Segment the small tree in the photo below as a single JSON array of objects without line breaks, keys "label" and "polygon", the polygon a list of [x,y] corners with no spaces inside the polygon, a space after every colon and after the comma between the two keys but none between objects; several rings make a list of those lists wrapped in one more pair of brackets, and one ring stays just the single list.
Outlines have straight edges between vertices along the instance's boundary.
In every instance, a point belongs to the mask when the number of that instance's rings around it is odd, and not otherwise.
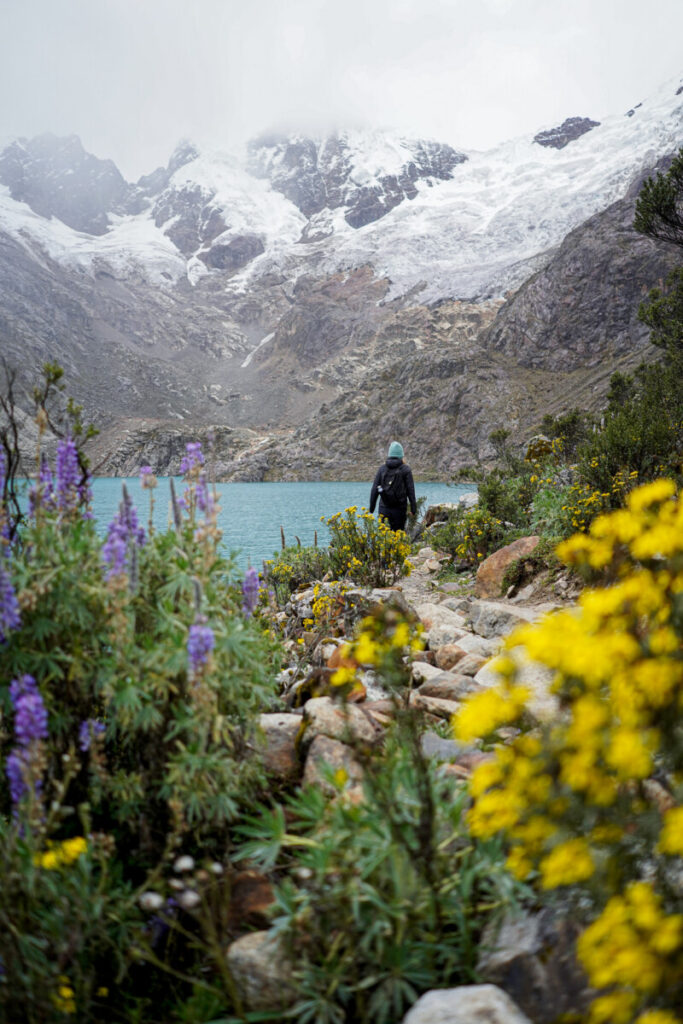
[{"label": "small tree", "polygon": [[683,146],[665,174],[658,173],[655,179],[651,177],[644,182],[637,199],[634,226],[635,230],[656,239],[662,240],[683,247]]}]

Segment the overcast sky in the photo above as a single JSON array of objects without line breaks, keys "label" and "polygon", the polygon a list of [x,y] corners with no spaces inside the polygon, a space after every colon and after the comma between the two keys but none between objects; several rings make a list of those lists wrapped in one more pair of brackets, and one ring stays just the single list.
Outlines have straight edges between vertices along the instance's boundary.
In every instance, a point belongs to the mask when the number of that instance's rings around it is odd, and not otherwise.
[{"label": "overcast sky", "polygon": [[166,163],[177,141],[183,137],[235,149],[248,137],[270,127],[316,130],[348,126],[388,127],[439,138],[466,149],[485,148],[510,137],[555,124],[570,115],[602,116],[627,110],[672,77],[683,75],[683,0],[342,0],[0,0],[0,137],[41,133],[78,134],[87,148],[101,157],[112,157],[129,180]]}]

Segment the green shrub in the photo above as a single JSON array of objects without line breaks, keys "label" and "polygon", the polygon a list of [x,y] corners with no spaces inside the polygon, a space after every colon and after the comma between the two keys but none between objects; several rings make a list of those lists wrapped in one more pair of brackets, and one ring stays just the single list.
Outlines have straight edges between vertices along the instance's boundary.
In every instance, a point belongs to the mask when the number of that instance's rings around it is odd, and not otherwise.
[{"label": "green shrub", "polygon": [[358,516],[356,507],[352,506],[330,517],[326,522],[331,536],[329,550],[331,570],[336,579],[347,577],[357,584],[374,587],[390,586],[400,578],[409,574],[411,565],[407,560],[410,550],[410,545],[404,531],[392,531],[383,519],[377,519],[365,509]]},{"label": "green shrub", "polygon": [[449,554],[453,560],[464,562],[473,567],[495,550],[505,543],[509,536],[503,523],[483,508],[475,508],[470,510],[457,510],[450,514],[447,524],[434,530],[432,535],[434,544],[441,550]]},{"label": "green shrub", "polygon": [[265,563],[267,581],[272,587],[279,605],[284,605],[292,593],[299,589],[322,579],[332,566],[327,548],[311,547],[287,547]]},{"label": "green shrub", "polygon": [[[683,500],[672,480],[661,479],[631,492],[624,508],[595,520],[588,534],[576,534],[557,549],[562,560],[602,577],[603,586],[582,592],[578,608],[563,611],[515,631],[505,643],[512,652],[523,646],[525,657],[553,671],[552,688],[565,712],[532,734],[522,734],[474,772],[470,785],[474,803],[468,818],[473,837],[505,836],[509,846],[508,864],[518,877],[534,881],[542,892],[559,889],[588,920],[577,949],[593,988],[600,990],[589,1014],[589,1024],[658,1022],[675,1024],[683,998],[683,915],[681,911],[680,857],[683,853],[683,734],[679,725],[683,686],[681,591],[683,587]],[[492,667],[500,672],[501,685],[467,700],[455,719],[456,736],[463,741],[484,737],[499,726],[519,724],[529,691],[518,683],[519,658],[505,652]]]},{"label": "green shrub", "polygon": [[[2,709],[0,804],[0,864],[4,874],[0,902],[0,1010],[37,1024],[72,1014],[82,1021],[120,1019],[117,1009],[126,1004],[132,1020],[154,990],[160,1019],[167,1019],[166,1004],[186,997],[197,960],[191,922],[185,920],[178,943],[154,946],[151,910],[143,915],[137,898],[179,850],[223,854],[230,840],[229,825],[266,785],[253,740],[258,715],[274,697],[280,654],[251,613],[231,562],[221,554],[215,495],[208,488],[199,445],[187,446],[185,495],[173,504],[176,529],[146,537],[126,493],[103,545],[87,512],[87,487],[80,482],[74,442],[60,444],[56,482],[44,465],[31,497],[32,512],[10,548],[4,541],[8,510],[0,504],[0,697]],[[153,981],[157,967],[182,980],[176,990]],[[134,963],[148,961],[143,974]]]}]

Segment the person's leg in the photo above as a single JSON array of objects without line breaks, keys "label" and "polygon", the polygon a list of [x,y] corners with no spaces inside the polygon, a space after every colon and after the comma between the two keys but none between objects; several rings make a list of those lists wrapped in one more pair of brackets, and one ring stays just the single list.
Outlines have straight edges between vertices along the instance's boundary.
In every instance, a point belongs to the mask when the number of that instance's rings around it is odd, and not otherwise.
[{"label": "person's leg", "polygon": [[385,509],[381,509],[379,514],[381,518],[385,519],[389,526],[394,531],[404,530],[407,513],[407,510],[397,509]]}]

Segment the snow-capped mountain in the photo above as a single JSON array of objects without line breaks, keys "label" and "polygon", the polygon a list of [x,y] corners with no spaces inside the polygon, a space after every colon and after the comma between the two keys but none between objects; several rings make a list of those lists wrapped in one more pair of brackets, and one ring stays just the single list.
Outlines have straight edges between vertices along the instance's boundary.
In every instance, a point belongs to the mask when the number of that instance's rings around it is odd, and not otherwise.
[{"label": "snow-capped mountain", "polygon": [[[480,335],[502,302],[534,274],[550,266],[567,236],[619,201],[683,141],[683,89],[677,80],[626,112],[598,121],[576,116],[485,152],[463,152],[449,144],[380,132],[339,132],[320,138],[271,134],[254,139],[243,156],[181,143],[167,165],[129,184],[112,163],[87,154],[76,137],[15,140],[0,152],[0,321],[9,355],[32,347],[68,364],[76,336],[89,358],[70,360],[80,398],[92,396],[98,360],[110,360],[110,376],[125,366],[130,395],[98,393],[97,417],[103,425],[134,414],[143,394],[145,413],[160,421],[218,422],[255,429],[290,428],[362,384],[370,355],[386,360],[389,325],[418,352],[432,332],[413,310],[428,309],[428,321],[453,301],[472,311],[469,326],[457,316],[437,346]],[[642,240],[628,239],[645,260]],[[421,326],[405,333],[411,314]],[[642,332],[630,340],[638,349]]]}]

